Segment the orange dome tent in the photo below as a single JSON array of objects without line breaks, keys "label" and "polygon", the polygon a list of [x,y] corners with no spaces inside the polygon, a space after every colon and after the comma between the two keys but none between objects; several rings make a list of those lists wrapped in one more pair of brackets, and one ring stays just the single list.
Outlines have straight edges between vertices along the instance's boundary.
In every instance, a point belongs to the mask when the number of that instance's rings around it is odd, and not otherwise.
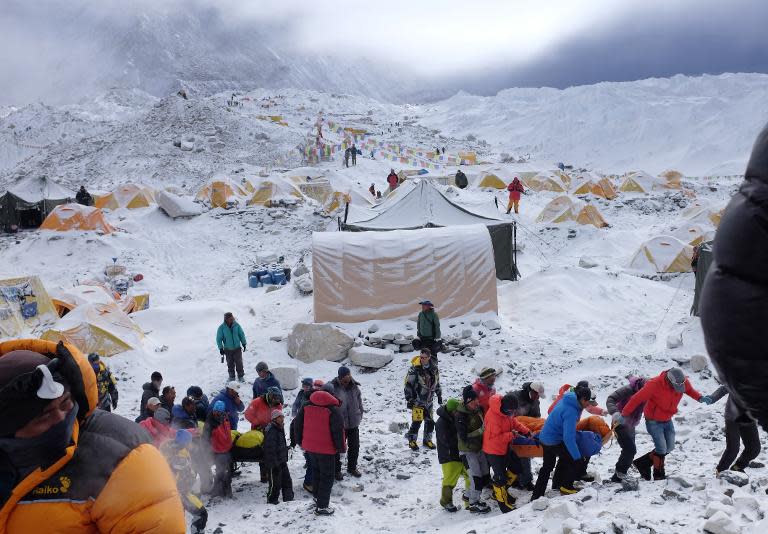
[{"label": "orange dome tent", "polygon": [[64,204],[56,207],[46,218],[40,228],[45,229],[59,231],[79,230],[88,231],[97,231],[107,234],[116,230],[105,219],[101,209],[77,204]]}]

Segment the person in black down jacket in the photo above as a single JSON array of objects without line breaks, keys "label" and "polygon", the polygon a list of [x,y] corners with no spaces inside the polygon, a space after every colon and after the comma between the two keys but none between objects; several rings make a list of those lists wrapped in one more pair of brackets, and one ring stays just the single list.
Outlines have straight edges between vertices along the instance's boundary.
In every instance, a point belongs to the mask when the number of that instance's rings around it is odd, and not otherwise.
[{"label": "person in black down jacket", "polygon": [[734,400],[759,422],[764,430],[768,430],[768,340],[763,329],[768,322],[768,233],[768,126],[758,135],[745,174],[745,180],[725,211],[715,239],[713,253],[714,260],[704,284],[700,311],[707,349],[714,365]]},{"label": "person in black down jacket", "polygon": [[272,420],[265,428],[262,448],[263,452],[264,463],[269,472],[269,481],[267,499],[268,504],[278,504],[281,490],[284,502],[293,501],[294,495],[292,481],[287,463],[288,459],[288,447],[286,441],[284,426],[284,417],[282,411],[274,409],[271,415]]},{"label": "person in black down jacket", "polygon": [[469,476],[460,454],[459,450],[456,423],[455,419],[456,411],[460,403],[455,399],[450,399],[437,410],[438,419],[436,425],[436,433],[438,461],[441,465],[443,475],[440,504],[446,511],[455,512],[459,509],[453,504],[452,495],[454,489],[459,478],[463,476],[465,483],[465,490],[469,490],[470,486]]},{"label": "person in black down jacket", "polygon": [[[712,400],[705,403],[713,403],[727,395],[728,397],[725,408],[725,427],[726,447],[716,468],[718,474],[726,470],[738,471],[743,472],[749,465],[761,452],[760,439],[757,424],[735,400],[729,393],[727,386],[720,386],[712,395],[707,398]],[[744,445],[744,449],[737,459],[741,441]]]}]

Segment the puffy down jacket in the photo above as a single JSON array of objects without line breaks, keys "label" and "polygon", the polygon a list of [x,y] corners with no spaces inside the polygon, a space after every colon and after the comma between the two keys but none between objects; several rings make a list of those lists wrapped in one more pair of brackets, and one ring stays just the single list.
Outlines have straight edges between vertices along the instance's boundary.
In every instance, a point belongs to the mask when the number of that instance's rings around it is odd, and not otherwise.
[{"label": "puffy down jacket", "polygon": [[719,226],[713,249],[714,261],[707,274],[701,297],[700,314],[708,352],[723,382],[728,386],[732,396],[756,418],[764,430],[768,430],[768,340],[763,329],[768,322],[768,270],[765,266],[768,262],[768,126],[757,137],[745,174],[745,179],[736,195],[731,199]]}]

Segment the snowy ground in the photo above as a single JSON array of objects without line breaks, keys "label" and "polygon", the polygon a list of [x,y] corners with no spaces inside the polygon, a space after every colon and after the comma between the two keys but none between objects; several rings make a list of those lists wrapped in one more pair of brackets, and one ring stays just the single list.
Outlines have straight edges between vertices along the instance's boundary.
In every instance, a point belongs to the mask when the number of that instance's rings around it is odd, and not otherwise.
[{"label": "snowy ground", "polygon": [[[107,219],[122,230],[106,237],[87,233],[25,232],[17,236],[0,236],[0,275],[39,274],[47,287],[70,287],[77,281],[98,275],[113,257],[145,278],[135,287],[151,292],[151,308],[133,317],[148,335],[144,349],[115,356],[108,362],[120,380],[120,414],[135,418],[143,382],[157,369],[180,395],[193,383],[214,395],[227,378],[214,344],[215,331],[224,311],[233,311],[249,337],[245,378],[253,380],[259,359],[274,364],[298,363],[301,375],[331,380],[339,364],[327,362],[303,364],[288,357],[285,344],[268,340],[273,336],[287,334],[295,323],[312,321],[312,299],[299,296],[291,285],[273,293],[248,288],[246,271],[264,255],[283,254],[291,265],[309,251],[311,232],[335,226],[333,220],[318,215],[310,202],[293,210],[250,208],[233,213],[215,209],[189,221],[170,221],[156,208],[110,212]],[[588,378],[601,402],[633,372],[651,376],[704,350],[699,322],[689,315],[694,283],[693,274],[644,278],[626,268],[640,243],[683,222],[680,193],[624,194],[612,202],[593,199],[611,228],[535,223],[536,216],[555,193],[532,193],[522,198],[519,237],[525,248],[519,255],[521,281],[498,283],[499,313],[503,328],[498,334],[485,331],[474,358],[444,355],[440,362],[445,397],[458,395],[462,387],[474,379],[472,369],[484,361],[505,369],[496,386],[502,393],[532,379],[543,381],[550,396],[564,383]],[[337,514],[331,518],[314,518],[311,498],[300,489],[303,458],[297,450],[290,461],[297,501],[268,507],[256,466],[248,466],[234,482],[235,500],[209,503],[211,528],[220,525],[222,533],[281,532],[347,532],[354,524],[360,532],[543,532],[561,532],[565,514],[533,511],[525,494],[517,492],[519,509],[507,515],[474,516],[465,511],[450,515],[439,508],[440,470],[434,451],[410,452],[401,433],[390,432],[390,424],[408,421],[401,390],[410,355],[398,355],[390,365],[372,374],[352,369],[361,386],[367,411],[361,430],[363,478],[335,484],[332,499]],[[706,509],[721,506],[744,532],[768,510],[768,469],[752,470],[751,485],[739,489],[714,478],[714,467],[725,443],[721,433],[723,404],[708,407],[686,400],[677,419],[677,449],[668,459],[668,472],[693,485],[682,489],[679,481],[641,483],[639,492],[624,493],[598,481],[574,497],[551,496],[550,509],[560,502],[572,502],[582,532],[701,532]],[[117,134],[109,124],[110,139],[103,158],[62,160],[61,173],[75,184],[78,169],[85,171],[94,189],[137,177],[152,165],[151,153],[163,147],[156,159],[174,171],[195,166],[176,162],[164,142],[132,138],[133,128]],[[338,160],[320,167],[337,187],[364,191],[372,181],[383,190],[390,163],[360,158],[357,168],[342,169]],[[698,197],[722,208],[738,184],[738,179],[688,179]],[[495,192],[471,189],[445,193],[474,212],[505,217],[493,202]],[[619,452],[615,443],[591,463],[596,475],[608,479]],[[69,152],[62,148],[59,156],[33,156],[20,165],[30,169],[44,169]],[[710,371],[691,375],[692,384],[705,394],[718,387]],[[131,147],[141,152],[135,172],[116,172]],[[468,328],[472,317],[444,321],[444,332]],[[229,157],[200,153],[196,165],[207,168]],[[408,136],[403,142],[426,144],[415,129],[383,136]],[[683,347],[666,349],[668,334],[683,332]],[[382,331],[402,331],[406,319],[379,323]],[[651,442],[641,425],[637,449],[647,451]],[[182,182],[182,178],[159,179],[144,173],[151,185]],[[329,95],[320,95],[327,109],[340,114]],[[590,269],[578,267],[580,258],[590,258],[597,266]],[[281,133],[287,142],[298,140],[298,130]],[[160,102],[152,113],[166,113],[171,103]],[[208,127],[179,119],[185,129]],[[282,150],[282,141],[267,143],[276,154]],[[231,112],[210,109],[224,121]],[[471,178],[488,165],[468,168]],[[380,108],[394,122],[395,109]],[[188,183],[189,190],[203,179],[198,175]],[[355,334],[366,325],[347,325]],[[296,392],[287,392],[286,400],[291,403]],[[250,387],[245,387],[244,398],[250,401]],[[765,452],[757,459],[768,464]]]}]

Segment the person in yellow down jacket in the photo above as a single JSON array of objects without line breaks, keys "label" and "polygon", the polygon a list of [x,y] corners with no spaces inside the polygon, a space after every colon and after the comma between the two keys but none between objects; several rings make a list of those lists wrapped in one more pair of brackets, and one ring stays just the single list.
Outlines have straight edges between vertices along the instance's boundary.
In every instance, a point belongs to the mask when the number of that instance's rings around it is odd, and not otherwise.
[{"label": "person in yellow down jacket", "polygon": [[36,532],[52,532],[68,534],[127,533],[180,534],[185,532],[184,512],[171,470],[160,452],[153,446],[147,433],[135,423],[112,413],[96,409],[98,398],[95,376],[87,359],[72,345],[40,340],[13,340],[0,343],[0,534],[24,534]]}]

